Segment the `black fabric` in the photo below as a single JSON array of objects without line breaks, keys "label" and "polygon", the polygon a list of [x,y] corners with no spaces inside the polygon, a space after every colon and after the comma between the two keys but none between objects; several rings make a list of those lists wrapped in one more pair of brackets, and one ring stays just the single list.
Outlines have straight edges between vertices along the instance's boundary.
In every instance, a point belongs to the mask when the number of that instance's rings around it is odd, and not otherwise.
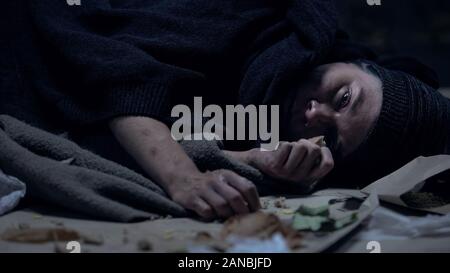
[{"label": "black fabric", "polygon": [[[287,93],[295,90],[303,71],[321,62],[332,46],[337,26],[333,0],[294,0],[290,1],[260,0],[243,1],[239,0],[221,1],[198,0],[108,1],[84,1],[81,6],[69,6],[63,1],[50,1],[17,0],[7,2],[0,11],[5,23],[0,26],[7,39],[0,52],[2,76],[0,90],[0,113],[9,114],[38,127],[54,132],[70,131],[70,138],[85,148],[137,171],[142,171],[131,157],[117,143],[108,128],[106,120],[119,115],[140,115],[153,117],[170,124],[168,117],[172,106],[179,103],[191,105],[194,95],[203,96],[203,104],[246,104],[277,103]],[[230,148],[244,148],[251,143],[228,143]]]},{"label": "black fabric", "polygon": [[[380,114],[373,128],[365,141],[349,158],[339,164],[335,172],[329,179],[333,179],[342,185],[360,187],[372,182],[392,172],[419,156],[430,156],[440,154],[450,154],[450,100],[442,95],[436,90],[427,84],[404,72],[384,68],[372,62],[367,62],[370,70],[379,77],[382,83],[383,95],[383,100]],[[428,77],[432,83],[434,77]],[[422,73],[423,77],[427,75]]]},{"label": "black fabric", "polygon": [[[407,157],[422,155],[427,156],[441,153],[450,152],[448,145],[450,138],[450,100],[442,95],[436,90],[428,85],[404,72],[386,69],[372,63],[371,68],[381,79],[383,86],[383,102],[380,115],[371,136],[370,136],[368,145],[374,145],[378,141],[381,143],[387,142],[390,137],[390,143],[403,150],[399,151]],[[392,136],[387,135],[392,132]]]},{"label": "black fabric", "polygon": [[346,62],[363,59],[364,60],[377,61],[379,57],[372,49],[367,46],[362,44],[355,41],[343,30],[339,29],[336,34],[336,39],[335,43],[321,64],[324,64],[338,62]]},{"label": "black fabric", "polygon": [[380,56],[377,61],[377,63],[384,68],[391,70],[395,70],[404,72],[416,78],[425,83],[431,87],[437,90],[440,86],[439,78],[436,72],[432,69],[414,58],[406,56]]},{"label": "black fabric", "polygon": [[228,104],[268,102],[285,91],[286,83],[292,83],[296,75],[322,58],[333,44],[336,28],[336,14],[331,0],[300,0],[286,1],[264,0],[243,1],[177,0],[127,1],[113,0],[83,1],[80,6],[68,6],[66,1],[52,0],[19,0],[6,2],[1,11],[5,23],[1,27],[8,41],[0,54],[8,60],[2,67],[2,84],[0,111],[19,117],[41,127],[55,129],[93,126],[112,117],[123,115],[137,115],[150,116],[166,122],[172,106],[179,103],[191,104],[193,95],[202,95],[204,103]]}]

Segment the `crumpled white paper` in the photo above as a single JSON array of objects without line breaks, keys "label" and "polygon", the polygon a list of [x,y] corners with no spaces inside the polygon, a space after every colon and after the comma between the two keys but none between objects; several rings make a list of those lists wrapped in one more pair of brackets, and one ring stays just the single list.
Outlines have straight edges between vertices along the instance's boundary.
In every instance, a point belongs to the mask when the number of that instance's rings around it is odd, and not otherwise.
[{"label": "crumpled white paper", "polygon": [[25,197],[26,189],[26,185],[15,177],[10,176],[6,175],[0,168],[0,216],[10,211],[15,208],[18,204],[21,198]]},{"label": "crumpled white paper", "polygon": [[450,214],[444,215],[445,216],[431,214],[423,217],[410,216],[406,216],[382,207],[380,207],[373,212],[372,217],[366,228],[357,235],[357,239],[362,240],[401,240],[420,237],[431,237],[450,236]]},{"label": "crumpled white paper", "polygon": [[285,239],[280,233],[276,233],[269,239],[264,240],[253,238],[243,238],[231,236],[226,240],[231,243],[232,247],[227,250],[227,253],[289,253],[290,250]]},{"label": "crumpled white paper", "polygon": [[[267,239],[251,238],[246,238],[235,236],[227,236],[226,241],[232,245],[231,247],[226,250],[226,253],[289,253],[290,250],[284,237],[279,233],[275,233],[271,237]],[[217,253],[218,251],[208,246],[200,245],[192,245],[188,246],[188,253]]]}]

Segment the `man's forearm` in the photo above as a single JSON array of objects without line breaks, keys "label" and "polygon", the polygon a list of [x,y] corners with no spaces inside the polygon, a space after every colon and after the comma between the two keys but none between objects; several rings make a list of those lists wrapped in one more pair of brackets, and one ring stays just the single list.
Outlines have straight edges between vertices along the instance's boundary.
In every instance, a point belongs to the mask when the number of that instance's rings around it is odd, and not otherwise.
[{"label": "man's forearm", "polygon": [[171,192],[172,182],[179,181],[185,174],[199,172],[196,166],[177,142],[172,139],[169,128],[164,124],[154,119],[147,117],[131,117],[119,117],[110,121],[110,127],[115,137],[128,153],[132,156],[148,175],[163,187],[166,191]]},{"label": "man's forearm", "polygon": [[228,156],[243,163],[248,165],[252,165],[253,157],[255,157],[255,149],[250,149],[252,150],[242,151],[235,151],[223,150],[224,153]]}]

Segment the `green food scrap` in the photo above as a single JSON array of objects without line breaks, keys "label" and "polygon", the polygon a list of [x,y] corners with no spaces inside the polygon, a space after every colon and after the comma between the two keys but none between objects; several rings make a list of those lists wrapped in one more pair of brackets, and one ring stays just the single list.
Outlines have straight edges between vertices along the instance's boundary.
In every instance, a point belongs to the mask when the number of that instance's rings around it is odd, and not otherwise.
[{"label": "green food scrap", "polygon": [[325,205],[314,207],[307,206],[305,205],[301,205],[298,210],[298,213],[309,216],[328,216],[329,214],[329,205],[327,204]]},{"label": "green food scrap", "polygon": [[330,218],[329,205],[327,205],[316,207],[311,207],[302,205],[297,211],[294,215],[293,220],[293,228],[297,230],[308,231],[331,231],[340,229],[352,223],[357,220],[357,212],[353,213],[342,218],[336,219]]},{"label": "green food scrap", "polygon": [[283,209],[279,211],[280,214],[287,215],[292,215],[296,212],[294,210],[290,209]]},{"label": "green food scrap", "polygon": [[297,212],[294,216],[293,224],[293,228],[297,230],[307,230],[316,231],[320,230],[323,224],[329,221],[330,220],[326,217],[322,216],[309,216],[298,213]]}]

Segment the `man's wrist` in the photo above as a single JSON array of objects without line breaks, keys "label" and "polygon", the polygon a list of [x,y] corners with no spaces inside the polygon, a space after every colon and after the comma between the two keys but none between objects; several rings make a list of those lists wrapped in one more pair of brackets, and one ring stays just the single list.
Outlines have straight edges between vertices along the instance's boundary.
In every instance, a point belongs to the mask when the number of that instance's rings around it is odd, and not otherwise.
[{"label": "man's wrist", "polygon": [[242,163],[249,165],[252,165],[254,161],[254,159],[256,155],[257,149],[250,149],[252,150],[242,151],[224,151],[224,152],[226,155],[239,161]]},{"label": "man's wrist", "polygon": [[181,190],[188,182],[189,184],[189,180],[194,180],[200,177],[200,176],[204,174],[197,169],[193,170],[182,171],[178,170],[175,175],[175,172],[171,173],[173,174],[166,177],[169,178],[164,181],[164,187],[170,196],[172,196],[177,192]]}]

